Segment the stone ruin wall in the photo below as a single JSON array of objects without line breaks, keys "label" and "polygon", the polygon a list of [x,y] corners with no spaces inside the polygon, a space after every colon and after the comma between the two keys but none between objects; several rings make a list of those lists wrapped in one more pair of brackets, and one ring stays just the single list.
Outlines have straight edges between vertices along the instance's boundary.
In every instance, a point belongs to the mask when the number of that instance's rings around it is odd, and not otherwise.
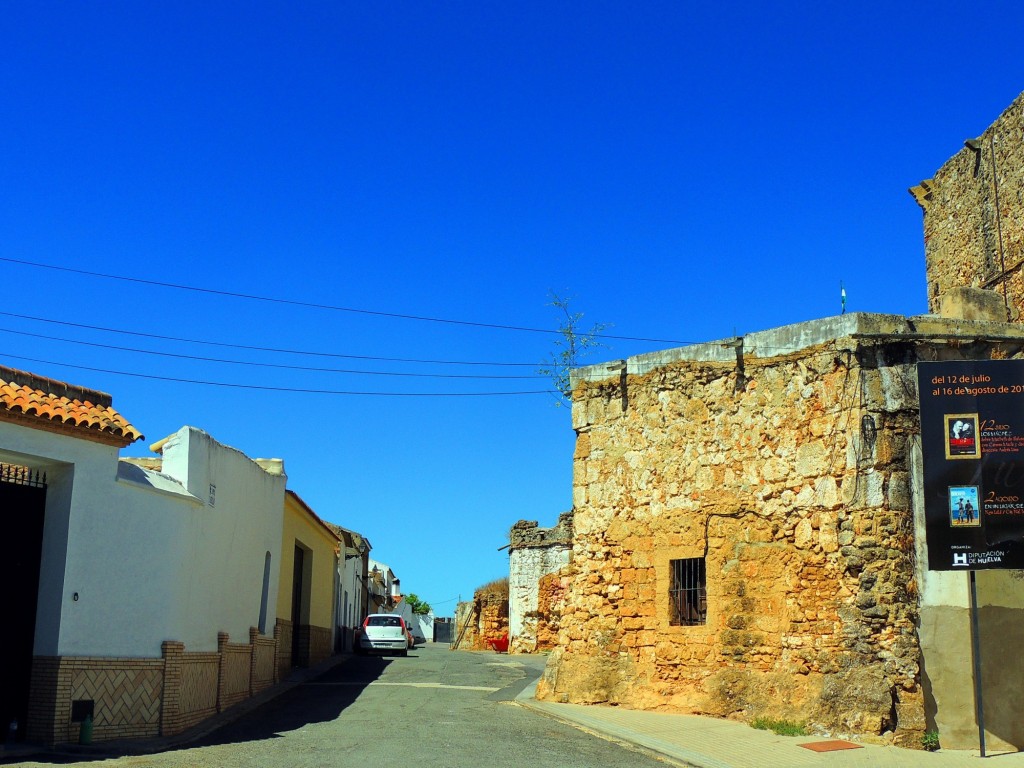
[{"label": "stone ruin wall", "polygon": [[[542,698],[750,719],[757,716],[792,719],[847,732],[870,734],[894,733],[897,743],[917,743],[926,726],[920,678],[912,512],[910,507],[907,441],[918,431],[914,355],[908,344],[850,351],[856,342],[845,339],[774,359],[746,358],[745,385],[736,393],[736,366],[718,362],[678,362],[623,379],[582,385],[574,395],[573,422],[578,434],[574,463],[575,541],[567,586],[572,598],[562,613],[557,646],[537,691]],[[707,556],[707,625],[669,626],[669,559]],[[872,416],[878,435],[865,438],[860,426],[863,416]]]},{"label": "stone ruin wall", "polygon": [[475,599],[479,606],[479,630],[478,641],[475,647],[479,649],[488,649],[487,640],[499,637],[508,633],[508,596],[501,597],[492,595],[486,595]]},{"label": "stone ruin wall", "polygon": [[557,615],[558,605],[552,594],[552,584],[544,578],[568,565],[572,542],[572,512],[560,514],[557,525],[550,528],[540,528],[536,521],[519,521],[510,530],[509,614],[510,653],[530,653],[552,649],[558,621]]},{"label": "stone ruin wall", "polygon": [[475,601],[465,601],[458,603],[455,616],[456,626],[456,634],[453,644],[457,642],[457,649],[472,649],[478,647],[482,642],[479,636],[479,622],[478,607]]},{"label": "stone ruin wall", "polygon": [[488,639],[499,637],[507,633],[509,626],[508,619],[509,611],[508,588],[507,582],[503,581],[478,589],[474,594],[473,602],[459,602],[456,613],[457,631],[461,636],[457,648],[464,650],[485,650],[489,648],[487,643]]},{"label": "stone ruin wall", "polygon": [[553,650],[557,647],[561,616],[566,608],[569,597],[570,579],[567,568],[545,575],[538,581],[537,614],[535,629],[535,652],[545,652]]},{"label": "stone ruin wall", "polygon": [[929,306],[930,312],[939,313],[941,297],[960,287],[986,288],[999,291],[1009,308],[1009,321],[1020,322],[1024,317],[1024,140],[1024,94],[1021,94],[981,136],[972,140],[943,165],[935,175],[910,190],[924,210],[924,232]]}]

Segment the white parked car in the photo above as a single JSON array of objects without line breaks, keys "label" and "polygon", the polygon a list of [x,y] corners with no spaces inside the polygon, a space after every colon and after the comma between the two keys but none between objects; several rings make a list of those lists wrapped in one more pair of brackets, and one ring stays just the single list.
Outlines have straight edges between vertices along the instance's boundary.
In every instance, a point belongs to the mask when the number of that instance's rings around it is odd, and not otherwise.
[{"label": "white parked car", "polygon": [[400,616],[392,614],[369,614],[356,632],[354,639],[354,649],[357,654],[363,654],[373,651],[392,652],[405,657],[408,653],[409,641],[409,634],[404,621]]}]

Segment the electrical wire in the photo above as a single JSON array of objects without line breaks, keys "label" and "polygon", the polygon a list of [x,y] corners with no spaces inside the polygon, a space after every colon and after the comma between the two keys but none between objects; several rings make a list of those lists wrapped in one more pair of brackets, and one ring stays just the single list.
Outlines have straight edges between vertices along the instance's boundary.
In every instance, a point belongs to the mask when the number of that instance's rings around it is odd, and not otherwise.
[{"label": "electrical wire", "polygon": [[256,346],[171,336],[63,321],[22,314],[0,311],[0,316],[22,319],[45,323],[90,330],[159,340],[246,350],[305,356],[401,363],[504,367],[537,367],[537,363],[469,361],[403,358],[358,355],[318,351]]},{"label": "electrical wire", "polygon": [[[289,355],[411,364],[451,365],[493,367],[527,367],[536,369],[549,363],[525,362],[450,360],[360,355],[320,351],[258,346],[166,335],[66,321],[0,310],[1,316],[55,325],[143,338],[250,351],[266,352]],[[803,347],[756,345],[757,351],[779,354],[786,354],[800,351]],[[714,343],[715,341],[699,342],[680,342],[685,346]]]},{"label": "electrical wire", "polygon": [[[404,363],[475,366],[516,367],[531,367],[537,370],[540,366],[536,363],[462,361],[383,357],[257,346],[171,336],[99,326],[9,312],[0,310],[2,316],[67,327],[152,339],[226,348],[304,356]],[[533,379],[548,378],[543,375],[519,376],[436,374],[368,371],[264,363],[164,352],[75,340],[0,327],[0,332],[5,332],[64,342],[135,353],[209,362],[288,370],[422,378],[484,380]],[[777,347],[759,346],[757,351],[781,354],[801,351],[796,347]],[[605,376],[601,374],[584,376],[576,377],[588,381],[604,380]],[[545,390],[553,397],[557,398],[557,391]]]},{"label": "electrical wire", "polygon": [[527,379],[542,379],[547,377],[540,375],[485,375],[463,374],[433,374],[429,373],[372,371],[277,364],[245,361],[157,351],[64,338],[0,327],[0,332],[20,335],[60,342],[126,352],[188,360],[287,370],[365,375],[446,379],[490,380]]},{"label": "electrical wire", "polygon": [[[226,297],[324,310],[398,319],[510,331],[562,335],[562,330],[547,329],[416,315],[349,307],[230,291],[92,271],[0,256],[0,261],[15,264],[100,278]],[[605,334],[594,334],[598,337],[613,340],[676,344],[687,344],[678,340],[621,336]]]},{"label": "electrical wire", "polygon": [[0,355],[7,358],[94,372],[177,383],[183,383],[215,387],[284,392],[300,394],[313,394],[394,397],[478,397],[550,394],[553,390],[530,390],[522,391],[457,393],[443,392],[438,393],[422,392],[390,392],[335,390],[233,383],[163,376],[80,365],[11,354],[0,351]]}]

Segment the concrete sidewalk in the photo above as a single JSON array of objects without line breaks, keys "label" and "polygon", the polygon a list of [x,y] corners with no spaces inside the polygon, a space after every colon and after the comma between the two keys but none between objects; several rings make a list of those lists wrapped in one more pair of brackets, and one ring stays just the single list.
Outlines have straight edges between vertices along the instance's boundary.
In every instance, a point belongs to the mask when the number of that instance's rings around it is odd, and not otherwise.
[{"label": "concrete sidewalk", "polygon": [[941,751],[933,753],[916,750],[857,743],[858,748],[816,752],[802,746],[843,740],[817,736],[786,737],[755,729],[741,723],[716,718],[637,711],[612,706],[563,704],[535,700],[535,682],[516,697],[516,703],[605,738],[639,747],[681,765],[702,768],[844,768],[848,766],[868,766],[886,768],[948,767],[963,766],[1002,768],[1024,768],[1024,752],[992,754],[983,761],[977,751]]}]

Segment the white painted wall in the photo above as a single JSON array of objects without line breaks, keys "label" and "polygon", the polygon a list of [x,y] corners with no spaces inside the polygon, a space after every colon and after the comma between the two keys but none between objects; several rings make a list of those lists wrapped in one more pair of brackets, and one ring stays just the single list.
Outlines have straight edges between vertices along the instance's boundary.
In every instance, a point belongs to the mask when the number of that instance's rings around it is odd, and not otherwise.
[{"label": "white painted wall", "polygon": [[527,614],[538,609],[538,583],[541,577],[558,570],[569,563],[570,551],[567,546],[548,546],[546,547],[531,547],[515,549],[510,552],[509,597],[509,638],[522,635],[524,630],[524,619]]},{"label": "white painted wall", "polygon": [[109,506],[110,490],[116,481],[118,448],[54,432],[26,427],[6,422],[0,422],[0,460],[45,470],[48,482],[34,651],[35,655],[57,655],[60,643],[62,610],[71,605],[73,589],[65,584],[70,521],[87,515],[89,510]]},{"label": "white painted wall", "polygon": [[[369,557],[367,567],[367,577],[370,588],[371,601],[370,612],[381,611],[387,611],[387,605],[396,597],[396,589],[394,585],[395,575],[388,565]],[[371,603],[375,594],[385,605],[378,609]],[[380,584],[372,578],[372,573],[375,569],[379,572],[381,580]]]},{"label": "white painted wall", "polygon": [[[267,614],[268,632],[275,622],[286,475],[268,473],[241,452],[219,443],[200,430],[185,426],[163,446],[164,472],[181,481],[188,491],[206,503],[194,516],[176,544],[185,568],[181,569],[174,589],[175,601],[181,606],[182,622],[177,637],[191,650],[216,649],[216,631],[227,631],[235,641],[248,641],[248,628],[258,624],[266,552],[271,552],[270,593]],[[215,497],[211,506],[210,485],[216,485]]]},{"label": "white painted wall", "polygon": [[107,484],[101,503],[75,511],[70,520],[65,592],[78,595],[78,600],[64,601],[59,655],[84,656],[159,656],[161,641],[184,639],[179,635],[185,623],[184,608],[176,598],[176,587],[190,561],[180,548],[196,518],[203,514],[203,504],[177,485],[177,491],[147,489],[143,482],[154,473],[129,465],[126,477]]},{"label": "white painted wall", "polygon": [[[200,430],[186,426],[165,442],[163,475],[131,465],[119,465],[116,448],[69,436],[0,422],[0,460],[46,469],[49,481],[35,646],[36,655],[159,656],[163,640],[182,640],[189,651],[215,650],[218,631],[227,631],[235,641],[248,642],[249,627],[259,625],[266,553],[271,553],[267,627],[274,626],[280,555],[285,475],[268,473],[240,452],[219,443]],[[210,485],[217,487],[211,504]]]},{"label": "white painted wall", "polygon": [[348,599],[348,612],[344,618],[345,626],[353,628],[360,622],[364,612],[363,599],[363,583],[365,576],[362,557],[352,550],[348,550],[349,559],[345,560],[342,577],[342,587]]},{"label": "white painted wall", "polygon": [[427,641],[432,641],[433,637],[433,614],[426,615],[414,614],[409,603],[402,599],[391,613],[401,616],[416,636],[421,637]]},{"label": "white painted wall", "polygon": [[354,548],[343,546],[343,557],[339,558],[339,601],[338,624],[345,629],[346,646],[345,650],[349,650],[353,634],[352,630],[359,624],[363,615],[362,596],[362,581],[365,576],[363,572],[363,559],[360,553]]},{"label": "white painted wall", "polygon": [[396,615],[401,616],[407,625],[411,625],[413,618],[413,614],[409,603],[403,600],[397,604],[391,612]]},{"label": "white painted wall", "polygon": [[376,568],[380,572],[383,579],[384,587],[384,594],[392,599],[398,596],[398,591],[394,583],[395,579],[395,575],[390,567],[386,564],[370,558],[368,562],[368,567],[371,571]]},{"label": "white painted wall", "polygon": [[427,642],[433,642],[433,631],[434,615],[431,613],[426,615],[418,614],[412,614],[411,623],[414,628],[414,634],[422,638]]}]

